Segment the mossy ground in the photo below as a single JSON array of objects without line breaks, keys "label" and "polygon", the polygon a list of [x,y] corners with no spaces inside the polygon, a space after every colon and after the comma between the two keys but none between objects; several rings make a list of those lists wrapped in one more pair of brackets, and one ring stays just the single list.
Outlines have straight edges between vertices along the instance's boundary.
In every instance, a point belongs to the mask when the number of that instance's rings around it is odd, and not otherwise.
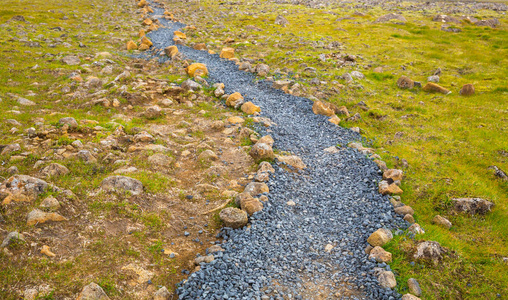
[{"label": "mossy ground", "polygon": [[[228,37],[235,41],[227,47],[235,47],[237,58],[246,58],[269,64],[272,78],[291,78],[305,87],[307,94],[348,107],[351,112],[360,112],[362,120],[356,123],[342,121],[340,125],[348,127],[359,126],[389,167],[400,167],[402,158],[409,162],[402,188],[402,201],[415,209],[415,219],[427,232],[416,239],[435,240],[456,253],[438,266],[411,265],[412,260],[408,250],[413,243],[400,237],[385,248],[394,254],[392,268],[398,273],[398,288],[402,293],[407,291],[406,279],[413,277],[419,280],[424,292],[423,299],[492,299],[508,297],[508,264],[501,259],[508,256],[508,182],[497,179],[488,167],[494,165],[508,171],[508,68],[508,19],[500,12],[481,10],[472,15],[481,19],[498,18],[502,24],[495,28],[477,26],[464,21],[451,25],[463,31],[454,33],[441,30],[442,23],[432,21],[433,16],[441,12],[433,8],[423,12],[409,9],[414,2],[397,2],[391,12],[381,7],[356,8],[354,3],[338,3],[318,10],[300,5],[278,4],[267,1],[247,1],[221,2],[204,0],[183,6],[177,1],[166,1],[181,21],[198,29],[188,33],[190,44],[203,42],[218,53]],[[450,211],[450,199],[455,197],[483,197],[495,203],[495,209],[485,216],[456,215]],[[442,70],[439,84],[452,91],[452,95],[428,94],[418,89],[402,90],[397,88],[396,81],[403,74],[424,84],[438,67]],[[348,54],[357,56],[357,66],[341,66],[332,59],[321,61],[319,54]],[[395,11],[403,14],[408,21],[403,24],[374,22],[379,16]],[[450,231],[430,223],[432,218],[438,214],[445,216],[454,224]],[[365,79],[347,83],[340,76],[354,69],[365,73]],[[306,66],[317,69],[317,78],[326,83],[314,88],[310,83],[312,76],[304,73]],[[471,82],[477,90],[473,97],[459,96],[460,87]],[[283,16],[291,23],[285,27],[273,24],[277,15]],[[366,112],[355,105],[362,100],[370,107]],[[341,44],[333,49],[326,48],[333,41]],[[382,67],[382,73],[373,72],[375,67]],[[355,11],[363,12],[364,16],[354,15]]]}]

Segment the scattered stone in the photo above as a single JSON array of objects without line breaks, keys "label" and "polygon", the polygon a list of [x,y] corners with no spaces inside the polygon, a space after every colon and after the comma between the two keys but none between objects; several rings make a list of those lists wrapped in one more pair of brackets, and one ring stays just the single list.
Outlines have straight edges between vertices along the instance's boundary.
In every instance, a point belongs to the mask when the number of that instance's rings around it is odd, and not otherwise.
[{"label": "scattered stone", "polygon": [[353,71],[349,73],[351,74],[350,75],[352,78],[363,79],[365,78],[365,75],[362,73],[358,71]]},{"label": "scattered stone", "polygon": [[508,175],[502,170],[499,167],[495,166],[491,166],[488,168],[494,170],[494,175],[499,178],[505,181],[508,181]]},{"label": "scattered stone", "polygon": [[424,234],[425,232],[418,223],[414,223],[408,228],[408,232],[412,233],[416,235],[420,234]]},{"label": "scattered stone", "polygon": [[97,159],[93,156],[89,150],[81,150],[77,153],[77,157],[84,161],[84,162],[89,163],[93,163],[97,162]]},{"label": "scattered stone", "polygon": [[136,143],[152,143],[156,140],[155,139],[152,135],[145,131],[141,131],[143,132],[140,132],[135,135],[134,134],[133,141]]},{"label": "scattered stone", "polygon": [[406,20],[402,15],[394,14],[396,13],[391,13],[380,17],[374,22],[376,23],[383,22],[387,22],[391,20],[395,20],[403,22],[406,22]]},{"label": "scattered stone", "polygon": [[227,119],[227,122],[231,124],[240,124],[245,122],[245,120],[241,117],[236,116],[232,116]]},{"label": "scattered stone", "polygon": [[289,206],[296,206],[296,203],[294,201],[290,200],[285,203]]},{"label": "scattered stone", "polygon": [[252,158],[257,162],[264,160],[272,160],[275,158],[274,153],[272,147],[268,144],[258,142],[254,145],[253,145],[249,153]]},{"label": "scattered stone", "polygon": [[414,81],[409,78],[410,77],[405,76],[401,76],[397,81],[397,86],[402,89],[411,89],[415,86]]},{"label": "scattered stone", "polygon": [[124,176],[110,176],[103,180],[101,184],[102,189],[106,191],[127,191],[133,194],[133,195],[137,195],[143,193],[143,184],[139,180]]},{"label": "scattered stone", "polygon": [[43,254],[49,257],[55,257],[56,255],[52,252],[50,251],[50,247],[46,245],[43,245],[41,251],[40,249],[41,254]]},{"label": "scattered stone", "polygon": [[138,48],[138,47],[134,41],[130,40],[131,41],[127,42],[126,47],[126,49],[130,51],[131,50],[137,50]]},{"label": "scattered stone", "polygon": [[459,93],[460,95],[465,96],[471,96],[475,94],[475,89],[473,85],[474,84],[465,84],[461,89]]},{"label": "scattered stone", "polygon": [[208,75],[208,70],[205,64],[199,63],[195,63],[190,65],[189,65],[186,70],[189,76],[192,77],[198,76],[203,77]]},{"label": "scattered stone", "polygon": [[220,58],[231,59],[229,58],[234,58],[235,49],[233,48],[229,48],[223,48],[220,53]]},{"label": "scattered stone", "polygon": [[136,281],[139,284],[145,284],[150,281],[153,277],[154,276],[153,272],[145,270],[144,268],[133,263],[131,263],[126,266],[122,267],[122,270],[125,270],[134,272],[138,277]]},{"label": "scattered stone", "polygon": [[76,300],[108,300],[110,299],[101,287],[95,283],[94,284],[93,282],[83,288],[82,292],[81,292]]},{"label": "scattered stone", "polygon": [[370,235],[367,241],[370,245],[374,246],[382,246],[389,242],[393,237],[393,235],[391,231],[387,229],[383,228],[380,228]]},{"label": "scattered stone", "polygon": [[397,184],[393,183],[389,184],[388,181],[384,180],[379,183],[379,193],[383,194],[384,195],[388,194],[393,195],[397,195],[403,193],[403,192],[399,187]]},{"label": "scattered stone", "polygon": [[432,223],[440,225],[448,229],[450,229],[452,227],[452,223],[447,219],[439,215],[437,215],[433,218]]},{"label": "scattered stone", "polygon": [[62,62],[64,62],[66,64],[71,66],[78,65],[81,63],[80,59],[76,56],[68,55],[70,56],[64,56],[66,57],[62,58]]},{"label": "scattered stone", "polygon": [[420,242],[417,246],[414,256],[415,259],[425,261],[430,261],[436,265],[443,259],[443,255],[448,251],[437,242],[433,241],[423,241],[425,242]]},{"label": "scattered stone", "polygon": [[261,112],[261,110],[259,106],[257,106],[251,102],[247,102],[243,104],[242,103],[241,109],[243,112],[249,115],[251,115],[257,112]]},{"label": "scattered stone", "polygon": [[433,93],[441,93],[446,95],[451,94],[451,91],[447,90],[446,88],[442,87],[441,86],[431,82],[429,82],[423,87],[423,91]]},{"label": "scattered stone", "polygon": [[244,193],[247,193],[251,195],[252,196],[256,196],[260,194],[267,193],[269,192],[269,188],[265,183],[257,182],[250,182],[245,188]]},{"label": "scattered stone", "polygon": [[480,26],[488,26],[494,28],[499,25],[500,25],[500,21],[498,19],[494,18],[490,19],[484,20],[482,20],[475,23],[475,25]]},{"label": "scattered stone", "polygon": [[408,293],[408,294],[403,295],[401,299],[402,300],[421,300],[421,299],[415,296]]},{"label": "scattered stone", "polygon": [[205,150],[198,156],[197,160],[202,163],[211,163],[212,161],[216,161],[218,160],[218,156],[211,150]]},{"label": "scattered stone", "polygon": [[41,170],[41,174],[47,177],[58,177],[67,174],[71,172],[64,166],[60,164],[56,163],[51,163],[51,164],[47,166]]},{"label": "scattered stone", "polygon": [[182,88],[186,91],[197,91],[202,89],[203,87],[198,83],[190,79],[186,79],[181,85]]},{"label": "scattered stone", "polygon": [[290,166],[295,169],[300,170],[304,169],[307,167],[303,162],[300,157],[299,157],[295,155],[290,155],[292,156],[277,156],[277,160],[285,164]]},{"label": "scattered stone", "polygon": [[266,64],[258,64],[255,69],[256,73],[260,76],[267,76],[270,70],[270,67]]},{"label": "scattered stone", "polygon": [[235,92],[228,97],[226,101],[226,105],[234,108],[237,109],[244,103],[244,98],[239,92]]},{"label": "scattered stone", "polygon": [[286,27],[289,23],[289,22],[285,17],[278,15],[276,18],[274,23],[277,25],[282,25],[280,26]]},{"label": "scattered stone", "polygon": [[318,100],[316,101],[314,101],[312,108],[313,112],[316,114],[328,116],[330,116],[334,115],[335,112],[328,106],[323,102]]},{"label": "scattered stone", "polygon": [[21,151],[21,148],[19,144],[17,143],[12,143],[14,144],[10,144],[3,148],[3,149],[0,154],[1,155],[8,155],[12,153],[12,152]]},{"label": "scattered stone", "polygon": [[417,280],[413,278],[409,278],[407,282],[409,288],[409,292],[414,295],[419,297],[420,296],[422,295],[422,291],[419,284]]},{"label": "scattered stone", "polygon": [[483,215],[491,211],[495,204],[485,199],[479,198],[455,198],[451,200],[454,204],[454,210],[459,213],[464,212],[470,214],[478,214]]},{"label": "scattered stone", "polygon": [[258,167],[258,172],[262,172],[273,173],[275,172],[275,170],[270,163],[269,163],[265,161],[263,162],[261,162]]},{"label": "scattered stone", "polygon": [[178,31],[174,31],[174,33],[173,33],[176,38],[181,39],[186,39],[186,34],[182,32]]},{"label": "scattered stone", "polygon": [[173,158],[161,153],[157,153],[148,157],[148,161],[152,166],[161,167],[169,167],[169,165],[173,162]]},{"label": "scattered stone", "polygon": [[397,283],[394,275],[393,272],[389,271],[381,271],[378,276],[378,280],[381,287],[386,288],[392,289],[396,287]]},{"label": "scattered stone", "polygon": [[246,212],[240,209],[231,207],[229,207],[222,210],[219,215],[220,218],[224,224],[225,227],[229,227],[235,229],[241,228],[242,227],[246,225],[248,221],[248,216]]},{"label": "scattered stone", "polygon": [[[34,200],[41,194],[45,192],[48,187],[48,183],[40,179],[33,177],[25,175],[15,175],[4,181],[0,187],[0,197],[3,197],[2,204],[8,204],[12,201],[19,202],[29,202]],[[6,196],[2,196],[3,193]]]},{"label": "scattered stone", "polygon": [[403,177],[403,171],[398,169],[389,169],[383,172],[383,179],[386,180],[391,180],[392,182],[397,181],[401,181]]},{"label": "scattered stone", "polygon": [[261,211],[263,208],[263,204],[256,198],[252,197],[250,193],[244,191],[245,197],[241,197],[241,201],[240,206],[242,210],[246,211],[249,216],[250,216],[256,212]]},{"label": "scattered stone", "polygon": [[179,53],[177,46],[173,46],[175,45],[167,47],[164,50],[164,52],[168,57],[173,58]]},{"label": "scattered stone", "polygon": [[171,298],[171,294],[168,289],[164,286],[158,290],[154,295],[154,300],[170,300]]},{"label": "scattered stone", "polygon": [[437,22],[448,23],[455,23],[460,24],[460,20],[456,18],[446,15],[436,15],[433,19],[433,21]]},{"label": "scattered stone", "polygon": [[155,119],[161,116],[162,112],[162,109],[157,105],[152,105],[154,106],[150,106],[145,110],[144,115],[147,119]]},{"label": "scattered stone", "polygon": [[427,81],[430,82],[435,83],[439,83],[439,81],[440,77],[437,75],[433,75],[429,77],[428,76]]},{"label": "scattered stone", "polygon": [[382,247],[378,246],[375,246],[369,253],[369,259],[374,259],[378,262],[381,262],[388,263],[392,261],[392,254],[389,252],[385,251]]},{"label": "scattered stone", "polygon": [[64,117],[66,118],[62,118],[59,120],[59,124],[66,125],[71,129],[74,129],[78,127],[78,124],[76,120],[72,117]]},{"label": "scattered stone", "polygon": [[8,247],[10,244],[14,243],[23,242],[25,241],[24,236],[16,231],[12,232],[10,232],[4,239],[1,245],[0,244],[0,248]]},{"label": "scattered stone", "polygon": [[47,213],[42,211],[38,209],[34,209],[28,214],[27,221],[27,225],[29,226],[33,225],[40,224],[50,221],[67,221],[67,219],[59,214],[57,213]]},{"label": "scattered stone", "polygon": [[414,210],[409,206],[406,205],[402,206],[394,208],[394,211],[398,214],[404,216],[408,214],[412,216],[413,214],[414,216]]},{"label": "scattered stone", "polygon": [[60,204],[57,199],[51,196],[49,196],[42,201],[40,205],[41,208],[45,208],[53,210],[58,210],[56,209],[60,208]]},{"label": "scattered stone", "polygon": [[283,89],[283,90],[288,88],[293,82],[290,80],[278,80],[273,82],[272,87],[276,89]]}]

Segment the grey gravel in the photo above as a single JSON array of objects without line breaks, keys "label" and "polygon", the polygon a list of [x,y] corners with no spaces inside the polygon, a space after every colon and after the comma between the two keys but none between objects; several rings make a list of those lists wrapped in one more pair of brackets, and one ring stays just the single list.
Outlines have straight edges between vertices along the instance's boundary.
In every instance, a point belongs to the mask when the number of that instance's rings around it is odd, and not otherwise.
[{"label": "grey gravel", "polygon": [[[190,275],[187,280],[182,281],[177,289],[180,299],[312,299],[318,291],[331,297],[342,289],[350,290],[352,295],[341,299],[400,299],[400,295],[394,291],[380,286],[374,273],[376,267],[391,270],[386,264],[370,261],[364,251],[370,234],[381,227],[393,229],[408,227],[402,217],[395,214],[387,196],[379,195],[377,183],[382,179],[379,169],[375,163],[356,150],[346,147],[335,153],[323,152],[325,148],[363,140],[359,134],[347,129],[338,127],[327,121],[327,117],[313,114],[311,100],[286,94],[279,90],[273,89],[269,81],[258,81],[252,74],[239,70],[234,63],[202,51],[179,45],[178,49],[185,57],[207,65],[210,74],[207,79],[210,84],[221,82],[225,84],[225,93],[240,92],[248,100],[261,107],[261,116],[269,118],[278,125],[272,126],[269,133],[275,140],[274,147],[298,155],[308,167],[302,171],[290,173],[277,165],[267,184],[270,190],[268,202],[264,203],[264,209],[250,217],[251,226],[238,229],[225,228],[217,235],[225,240],[220,245],[225,251],[216,253],[213,261],[202,265],[200,270]],[[169,59],[159,55],[163,49],[172,44],[173,31],[182,29],[186,25],[159,19],[164,26],[148,35],[157,50],[151,53],[162,62]],[[155,11],[154,15],[163,15],[163,10],[152,5]],[[327,244],[335,246],[329,253],[324,250]],[[290,199],[297,204],[291,207],[286,204]],[[260,125],[259,132],[267,134],[266,129]],[[309,294],[309,284],[314,288],[313,294]]]}]

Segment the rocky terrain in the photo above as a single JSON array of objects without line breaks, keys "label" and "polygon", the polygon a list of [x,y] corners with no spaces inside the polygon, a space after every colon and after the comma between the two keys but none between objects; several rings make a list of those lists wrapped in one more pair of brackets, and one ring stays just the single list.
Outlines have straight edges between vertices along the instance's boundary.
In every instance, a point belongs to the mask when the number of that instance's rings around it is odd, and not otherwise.
[{"label": "rocky terrain", "polygon": [[[418,127],[428,129],[435,110],[407,108],[403,101],[387,103],[404,122],[394,121],[390,112],[380,111],[389,97],[426,101],[446,111],[440,101],[476,102],[490,112],[490,95],[497,95],[495,115],[506,112],[506,91],[498,84],[506,51],[506,5],[502,3],[473,3],[469,4],[377,1],[341,2],[334,1],[214,2],[92,0],[75,3],[46,1],[29,8],[14,4],[1,15],[2,44],[0,102],[2,139],[0,143],[0,222],[1,246],[0,297],[7,299],[381,299],[502,298],[506,295],[506,230],[496,230],[506,224],[506,160],[502,154],[508,147],[501,134],[506,128],[501,121],[498,133],[481,133],[497,143],[496,158],[480,168],[494,177],[473,192],[459,185],[443,195],[421,184],[428,173],[408,151],[406,160],[395,155],[420,134]],[[483,29],[482,41],[501,55],[488,62],[478,59],[478,68],[488,65],[491,85],[468,75],[468,69],[452,66],[447,56],[428,51],[439,67],[423,78],[423,62],[400,63],[396,55],[386,48],[380,64],[371,41],[350,32],[367,27],[380,36],[388,27],[392,38],[418,41],[410,34],[425,35],[421,40],[437,42],[443,34],[476,34]],[[454,240],[464,238],[478,244],[481,250],[474,253]],[[497,237],[493,245],[476,237],[481,228],[490,228],[483,233]],[[330,16],[342,25],[328,35]],[[431,36],[428,21],[440,25]],[[493,127],[473,120],[473,128]],[[430,136],[428,140],[440,147],[440,138]],[[419,155],[434,155],[433,150],[419,150]],[[419,124],[403,124],[421,118],[427,120]],[[301,14],[307,14],[306,22],[296,22]],[[453,179],[445,178],[444,183],[453,186]],[[434,192],[434,201],[423,200]],[[315,40],[315,32],[326,36]],[[478,229],[464,233],[477,223]],[[455,178],[470,184],[472,179]],[[473,145],[471,154],[482,147]],[[340,31],[348,37],[334,37]]]}]

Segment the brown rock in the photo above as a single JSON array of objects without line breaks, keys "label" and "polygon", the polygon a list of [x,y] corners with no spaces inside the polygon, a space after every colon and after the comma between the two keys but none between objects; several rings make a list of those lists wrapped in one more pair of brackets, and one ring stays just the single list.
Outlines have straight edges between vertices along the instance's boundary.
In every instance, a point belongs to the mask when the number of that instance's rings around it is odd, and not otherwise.
[{"label": "brown rock", "polygon": [[41,170],[41,174],[48,177],[56,177],[68,174],[70,171],[64,166],[60,164],[56,163],[52,163]]},{"label": "brown rock", "polygon": [[415,220],[414,217],[410,214],[406,214],[403,219],[409,223],[413,224],[414,222],[415,224]]},{"label": "brown rock", "polygon": [[247,102],[243,104],[242,103],[241,110],[245,113],[251,115],[257,112],[260,112],[261,110],[259,106],[257,106],[251,102]]},{"label": "brown rock", "polygon": [[394,275],[393,272],[389,271],[381,271],[378,276],[378,280],[381,287],[385,288],[389,288],[392,289],[396,287],[396,280]]},{"label": "brown rock", "polygon": [[445,88],[435,83],[429,82],[423,87],[423,91],[433,93],[439,93],[446,94],[451,94],[451,92]]},{"label": "brown rock", "polygon": [[423,241],[425,242],[420,242],[417,246],[414,256],[415,259],[424,261],[428,261],[432,262],[436,265],[442,260],[444,255],[448,251],[437,242],[433,241]]},{"label": "brown rock", "polygon": [[260,143],[269,144],[267,145],[273,146],[274,142],[273,138],[269,135],[267,135],[262,137],[257,141]]},{"label": "brown rock", "polygon": [[277,156],[277,160],[290,166],[298,170],[301,170],[306,168],[307,167],[303,162],[300,157],[299,157],[295,155],[290,155],[292,156]]},{"label": "brown rock", "polygon": [[219,216],[223,223],[225,227],[229,227],[235,229],[240,228],[246,225],[248,221],[248,216],[246,212],[240,209],[231,207],[229,207],[224,209],[220,212]]},{"label": "brown rock", "polygon": [[244,192],[250,194],[251,196],[255,196],[264,193],[269,193],[269,188],[265,183],[257,182],[251,182],[245,187]]},{"label": "brown rock", "polygon": [[390,179],[393,181],[401,181],[403,177],[403,171],[398,169],[389,169],[383,172],[383,178],[384,180],[388,180]]},{"label": "brown rock", "polygon": [[460,91],[459,94],[463,96],[471,96],[475,94],[475,89],[473,85],[471,84],[467,84],[463,86]]},{"label": "brown rock", "polygon": [[409,214],[409,215],[413,215],[414,214],[414,210],[409,206],[406,205],[402,206],[394,208],[394,211],[398,214],[403,216]]},{"label": "brown rock", "polygon": [[199,63],[194,63],[190,65],[189,65],[186,70],[189,76],[191,77],[200,76],[202,77],[208,75],[208,70],[205,64]]},{"label": "brown rock", "polygon": [[412,89],[414,86],[414,81],[410,79],[411,78],[405,76],[401,76],[397,81],[397,86],[402,89]]},{"label": "brown rock", "polygon": [[249,153],[252,158],[257,162],[264,160],[273,160],[274,158],[274,154],[273,150],[271,146],[267,144],[258,142],[254,145],[253,145],[251,150]]},{"label": "brown rock", "polygon": [[367,241],[370,245],[374,246],[382,246],[389,242],[393,237],[393,236],[390,230],[384,228],[380,228],[370,235]]},{"label": "brown rock", "polygon": [[258,172],[262,172],[273,173],[275,172],[275,170],[270,163],[266,162],[261,162],[258,167]]},{"label": "brown rock", "polygon": [[314,103],[312,107],[313,112],[316,114],[328,116],[330,117],[330,116],[334,115],[334,111],[325,104],[324,102],[317,100],[318,101],[314,101]]},{"label": "brown rock", "polygon": [[448,229],[450,229],[452,227],[452,223],[447,219],[439,215],[437,215],[433,218],[432,223],[440,225]]},{"label": "brown rock", "polygon": [[197,160],[202,163],[210,163],[210,162],[218,160],[218,156],[211,150],[205,150],[198,156]]},{"label": "brown rock", "polygon": [[174,58],[178,53],[179,52],[177,46],[173,46],[175,45],[171,46],[170,46],[164,49],[165,54],[169,57]]},{"label": "brown rock", "polygon": [[234,57],[235,49],[233,48],[223,48],[220,53],[220,58],[224,58],[229,59]]},{"label": "brown rock", "polygon": [[377,159],[373,161],[378,165],[378,166],[380,169],[380,170],[384,171],[388,170],[386,163],[384,161],[378,160]]},{"label": "brown rock", "polygon": [[101,184],[102,189],[106,191],[125,191],[129,192],[134,195],[137,195],[143,193],[143,184],[139,180],[132,178],[124,176],[110,176],[103,180]]},{"label": "brown rock", "polygon": [[421,299],[415,296],[408,293],[408,294],[403,295],[401,299],[402,300],[421,300]]},{"label": "brown rock", "polygon": [[245,211],[246,211],[249,216],[263,209],[263,205],[257,198],[253,198],[253,197],[249,195],[251,197],[244,197],[241,202],[241,209]]},{"label": "brown rock", "polygon": [[407,282],[410,293],[411,293],[416,296],[420,296],[422,295],[422,291],[419,284],[417,280],[413,278],[409,278]]},{"label": "brown rock", "polygon": [[168,289],[164,286],[158,290],[154,295],[154,300],[170,300],[171,298],[171,294]]},{"label": "brown rock", "polygon": [[380,193],[384,195],[388,194],[395,195],[403,193],[403,191],[394,183],[390,184],[386,181],[384,180],[379,183],[379,193]]},{"label": "brown rock", "polygon": [[126,45],[127,50],[137,50],[138,48],[138,47],[135,42],[131,40],[132,41],[129,41]]},{"label": "brown rock", "polygon": [[67,221],[67,219],[57,213],[47,213],[42,211],[38,209],[35,209],[29,213],[27,219],[27,225],[32,226],[30,225],[41,224],[50,221]]},{"label": "brown rock", "polygon": [[141,44],[148,45],[146,46],[150,47],[154,44],[145,36],[144,35],[141,39]]},{"label": "brown rock", "polygon": [[244,102],[244,98],[243,97],[239,92],[236,92],[232,94],[227,98],[226,103],[227,106],[233,107],[236,109],[241,106]]},{"label": "brown rock", "polygon": [[185,33],[178,31],[174,31],[174,36],[179,39],[186,39],[186,37]]},{"label": "brown rock", "polygon": [[414,223],[408,228],[408,232],[410,232],[416,235],[420,234],[424,234],[425,232],[418,223]]},{"label": "brown rock", "polygon": [[463,212],[471,214],[478,214],[483,215],[491,211],[495,204],[485,199],[479,198],[455,198],[451,200],[454,204],[454,210],[457,212]]},{"label": "brown rock", "polygon": [[43,254],[49,257],[55,257],[56,255],[52,252],[50,251],[50,247],[46,245],[43,245],[41,251],[40,249],[41,254]]},{"label": "brown rock", "polygon": [[197,43],[199,44],[195,44],[193,47],[193,49],[198,50],[206,50],[207,48],[206,44],[204,43]]},{"label": "brown rock", "polygon": [[341,119],[334,114],[330,119],[327,120],[333,124],[338,125],[339,125],[339,124],[341,121]]},{"label": "brown rock", "polygon": [[2,200],[2,204],[8,204],[12,201],[21,202],[27,201],[27,202],[35,200],[38,196],[46,191],[48,187],[48,183],[40,179],[33,177],[25,175],[16,175],[11,177],[4,181],[0,187],[0,200]]},{"label": "brown rock", "polygon": [[144,19],[142,23],[142,25],[147,26],[149,26],[153,24],[153,21],[151,19],[147,18],[148,19]]},{"label": "brown rock", "polygon": [[369,259],[370,259],[374,258],[377,262],[381,262],[388,263],[392,261],[392,254],[389,252],[385,251],[382,247],[378,246],[376,246],[370,251],[369,255]]},{"label": "brown rock", "polygon": [[76,300],[108,300],[110,299],[104,291],[100,286],[92,282],[88,285],[84,287],[82,291]]}]

